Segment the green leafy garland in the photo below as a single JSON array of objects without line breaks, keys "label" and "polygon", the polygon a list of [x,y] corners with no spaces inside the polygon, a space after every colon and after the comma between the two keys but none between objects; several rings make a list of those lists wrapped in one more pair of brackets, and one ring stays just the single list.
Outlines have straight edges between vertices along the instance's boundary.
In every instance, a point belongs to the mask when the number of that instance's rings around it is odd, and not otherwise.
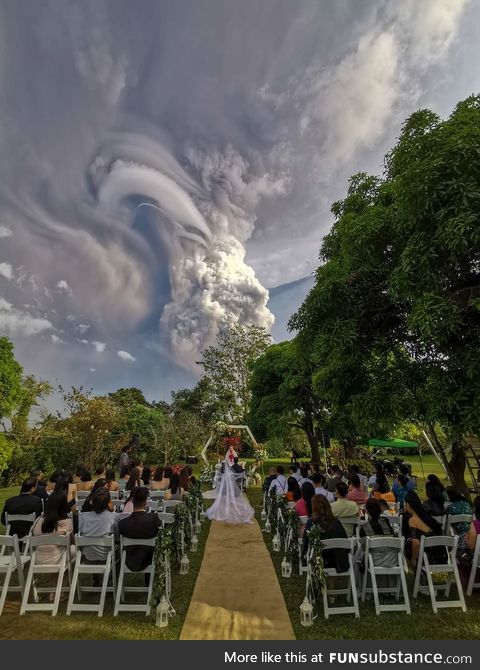
[{"label": "green leafy garland", "polygon": [[173,551],[173,528],[167,525],[166,527],[160,528],[158,533],[153,557],[154,571],[152,594],[152,617],[156,614],[155,610],[163,595],[167,596],[166,589],[166,583],[167,563],[170,559]]},{"label": "green leafy garland", "polygon": [[317,597],[322,594],[326,584],[326,577],[324,569],[323,554],[324,545],[322,539],[322,531],[318,524],[313,524],[308,533],[309,552],[311,552],[310,565],[313,590]]},{"label": "green leafy garland", "polygon": [[284,527],[285,539],[284,543],[285,551],[285,557],[293,566],[298,562],[299,556],[299,547],[298,543],[299,531],[299,519],[295,510],[287,507],[284,513],[283,511],[284,519]]},{"label": "green leafy garland", "polygon": [[215,468],[211,465],[207,465],[203,470],[200,476],[199,480],[199,484],[204,484],[209,486],[213,485],[215,474]]},{"label": "green leafy garland", "polygon": [[191,544],[192,533],[191,532],[190,514],[185,504],[175,506],[174,517],[173,530],[175,549],[176,564],[179,568],[182,555],[182,530],[183,532],[184,546],[189,548]]}]

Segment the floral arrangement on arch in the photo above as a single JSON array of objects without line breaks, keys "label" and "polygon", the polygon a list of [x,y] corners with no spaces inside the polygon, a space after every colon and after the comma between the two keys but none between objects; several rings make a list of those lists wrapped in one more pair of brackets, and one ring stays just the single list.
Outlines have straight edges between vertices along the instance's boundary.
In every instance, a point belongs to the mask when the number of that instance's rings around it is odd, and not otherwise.
[{"label": "floral arrangement on arch", "polygon": [[231,447],[237,452],[240,452],[242,448],[241,438],[238,436],[230,436],[222,438],[222,444],[226,451]]}]

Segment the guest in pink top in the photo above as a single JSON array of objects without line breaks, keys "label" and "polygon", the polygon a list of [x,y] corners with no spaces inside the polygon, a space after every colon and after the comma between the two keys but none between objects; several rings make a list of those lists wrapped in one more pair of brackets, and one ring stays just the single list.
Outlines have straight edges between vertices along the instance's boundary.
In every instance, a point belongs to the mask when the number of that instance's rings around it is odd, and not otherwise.
[{"label": "guest in pink top", "polygon": [[349,490],[346,499],[355,502],[360,505],[365,504],[368,496],[366,492],[361,487],[360,477],[356,474],[352,474],[350,478],[349,485]]},{"label": "guest in pink top", "polygon": [[301,497],[295,504],[295,509],[298,516],[305,516],[310,517],[312,513],[312,509],[311,500],[315,494],[315,490],[313,484],[308,481],[302,484],[301,491]]}]

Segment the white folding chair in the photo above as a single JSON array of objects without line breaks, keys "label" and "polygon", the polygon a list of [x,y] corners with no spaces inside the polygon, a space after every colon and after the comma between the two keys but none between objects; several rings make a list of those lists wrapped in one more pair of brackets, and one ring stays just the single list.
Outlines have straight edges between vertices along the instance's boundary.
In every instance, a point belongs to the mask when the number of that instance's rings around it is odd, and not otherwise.
[{"label": "white folding chair", "polygon": [[81,491],[77,491],[76,497],[78,502],[78,500],[83,500],[87,498],[90,495],[91,491],[85,491],[79,490]]},{"label": "white folding chair", "polygon": [[146,504],[146,508],[145,508],[147,512],[157,512],[159,505],[160,504],[159,501],[153,500],[148,500]]},{"label": "white folding chair", "polygon": [[343,517],[338,517],[338,519],[342,525],[348,537],[355,537],[357,536],[360,523],[360,515],[355,516]]},{"label": "white folding chair", "polygon": [[[53,617],[57,615],[62,591],[69,591],[69,587],[62,587],[64,576],[67,574],[69,586],[71,583],[71,569],[72,557],[70,551],[71,542],[69,533],[65,535],[56,535],[52,533],[44,535],[30,537],[29,547],[31,556],[20,612],[21,616],[27,611],[50,611]],[[43,574],[57,574],[57,583],[54,591],[55,595],[53,603],[42,603],[38,602],[38,594],[52,592],[52,588],[44,587],[38,587],[35,583],[36,577]],[[36,553],[39,546],[57,546],[62,548],[60,562],[53,564],[43,564],[37,563]],[[32,585],[34,588],[34,603],[29,602],[29,596]]]},{"label": "white folding chair", "polygon": [[[19,543],[17,535],[10,536],[8,535],[0,535],[0,548],[4,551],[0,557],[0,574],[4,574],[4,580],[1,588],[0,597],[0,616],[2,613],[8,592],[20,592],[23,598],[25,584],[24,575],[24,567],[30,560],[30,556],[22,556],[20,553]],[[15,572],[18,579],[18,586],[10,586],[10,581]]]},{"label": "white folding chair", "polygon": [[477,571],[480,569],[480,535],[477,535],[470,574],[466,594],[471,597],[473,589],[480,588],[480,581],[478,582],[475,581]]},{"label": "white folding chair", "polygon": [[[13,514],[5,513],[5,522],[6,526],[5,535],[12,535],[12,531],[11,524],[17,522],[24,522],[30,524],[30,531],[37,518],[36,513],[26,514]],[[28,551],[28,544],[30,536],[28,532],[24,537],[18,539],[19,544],[22,548],[23,555],[27,555]],[[0,556],[2,556],[5,551],[5,546],[0,548]]]},{"label": "white folding chair", "polygon": [[[426,593],[430,595],[432,606],[434,613],[438,613],[438,608],[461,607],[462,611],[466,611],[466,607],[456,559],[458,536],[438,536],[428,537],[422,536],[421,539],[414,584],[413,597],[417,598],[419,593]],[[443,563],[431,564],[426,550],[435,547],[444,549],[447,557]],[[447,599],[449,595],[453,580],[458,590],[458,600],[437,600],[437,592],[443,591]],[[446,583],[434,583],[433,578],[434,573],[448,574]],[[420,584],[422,574],[427,578],[427,585]]]},{"label": "white folding chair", "polygon": [[[146,616],[149,616],[151,609],[151,602],[154,574],[153,557],[151,562],[147,567],[140,571],[131,571],[126,564],[126,547],[142,546],[155,547],[156,542],[156,538],[146,539],[133,539],[120,536],[120,546],[121,556],[117,590],[114,609],[114,616],[117,616],[119,612],[124,611],[145,612]],[[125,576],[128,574],[145,574],[149,575],[149,586],[124,586]],[[141,604],[125,603],[125,593],[147,593],[147,598],[146,603]]]},{"label": "white folding chair", "polygon": [[[364,602],[367,593],[373,593],[376,613],[378,616],[381,612],[396,611],[406,611],[409,615],[411,612],[406,577],[406,573],[407,567],[405,563],[404,552],[404,538],[382,537],[371,537],[367,536],[365,547],[365,571],[363,577],[361,602]],[[372,551],[380,551],[383,549],[393,549],[397,550],[397,565],[390,567],[383,567],[375,565],[374,558]],[[393,576],[397,579],[395,588],[389,587],[378,587],[377,578],[382,576]],[[395,604],[380,604],[379,594],[384,593],[395,593]],[[371,583],[371,588],[367,587],[368,577],[370,577]],[[401,592],[403,592],[403,603],[399,602]]]},{"label": "white folding chair", "polygon": [[175,520],[175,516],[171,513],[159,512],[157,514],[162,524],[162,526],[173,524]]},{"label": "white folding chair", "polygon": [[473,518],[473,514],[466,514],[450,515],[446,515],[445,531],[445,535],[452,535],[456,534],[456,524],[461,523],[471,523]]},{"label": "white folding chair", "polygon": [[165,493],[165,491],[163,490],[151,490],[150,493],[150,499],[155,500],[164,499]]},{"label": "white folding chair", "polygon": [[446,526],[448,515],[443,515],[439,516],[432,516],[433,519],[441,526],[443,535],[451,533],[446,533]]},{"label": "white folding chair", "polygon": [[161,504],[158,505],[158,511],[163,511],[172,510],[179,505],[184,505],[183,501],[175,500],[163,500]]},{"label": "white folding chair", "polygon": [[[356,618],[360,617],[353,565],[353,559],[355,544],[355,539],[352,537],[347,539],[340,538],[323,540],[323,551],[330,549],[344,549],[349,551],[348,555],[349,567],[347,571],[339,573],[333,568],[324,568],[324,572],[327,579],[323,593],[324,615],[327,620],[331,614],[339,614],[354,613]],[[339,595],[347,595],[347,605],[343,606],[330,606],[329,601],[329,597]],[[344,588],[329,588],[328,583],[328,577],[347,580],[347,586]],[[352,604],[349,603],[353,600]]]},{"label": "white folding chair", "polygon": [[[66,614],[69,616],[72,611],[80,611],[87,612],[91,611],[98,612],[98,618],[103,615],[107,590],[116,595],[115,541],[113,535],[98,537],[90,537],[75,535],[76,554],[75,565]],[[104,547],[109,549],[104,563],[95,564],[91,563],[82,563],[84,548],[89,547]],[[90,604],[75,602],[75,593],[77,593],[79,602],[81,600],[82,592],[100,593],[100,603]],[[80,575],[102,575],[102,586],[86,586],[81,584]],[[110,574],[112,577],[112,587],[108,586]]]}]

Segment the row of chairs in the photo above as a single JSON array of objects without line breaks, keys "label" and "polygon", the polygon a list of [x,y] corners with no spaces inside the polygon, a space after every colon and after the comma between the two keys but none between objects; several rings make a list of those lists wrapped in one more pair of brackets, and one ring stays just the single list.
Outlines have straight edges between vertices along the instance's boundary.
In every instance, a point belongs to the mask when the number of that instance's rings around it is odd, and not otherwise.
[{"label": "row of chairs", "polygon": [[[33,525],[36,516],[32,515],[6,515],[7,535],[0,535],[0,574],[4,576],[0,597],[0,616],[3,609],[8,592],[20,592],[22,600],[20,614],[24,614],[28,611],[50,611],[53,617],[57,614],[62,593],[68,592],[67,616],[73,611],[97,611],[99,616],[103,615],[107,592],[114,595],[114,616],[123,611],[138,611],[150,614],[154,567],[151,563],[144,571],[132,573],[148,575],[148,586],[128,586],[125,582],[131,572],[126,564],[126,548],[134,546],[155,546],[156,538],[142,540],[120,537],[119,556],[113,535],[104,537],[87,537],[75,535],[74,539],[75,553],[71,551],[72,542],[69,535],[48,535],[34,536],[30,534],[20,539],[16,535],[10,536],[12,522],[29,522]],[[38,563],[36,552],[40,546],[57,546],[61,553],[60,562],[53,564]],[[98,565],[83,561],[85,548],[94,546],[105,548],[106,560]],[[99,575],[102,579],[102,586],[83,586],[80,581],[82,575]],[[39,575],[56,575],[55,587],[42,587],[37,584]],[[129,593],[147,593],[146,601],[142,603],[127,603],[125,595]],[[156,512],[163,526],[174,523],[174,513]],[[94,604],[82,602],[82,593],[100,593],[100,601]],[[166,598],[170,602],[171,582],[169,564],[167,560]],[[40,602],[40,594],[54,592],[53,602]],[[181,554],[185,551],[183,535],[181,541]],[[17,577],[18,585],[11,584],[13,576]],[[174,609],[170,604],[170,612],[174,615]],[[170,501],[182,505],[182,501]],[[196,530],[192,519],[192,531]],[[28,565],[28,571],[25,579],[25,569]],[[117,562],[120,568],[117,577]],[[65,576],[68,583],[64,587]]]}]

